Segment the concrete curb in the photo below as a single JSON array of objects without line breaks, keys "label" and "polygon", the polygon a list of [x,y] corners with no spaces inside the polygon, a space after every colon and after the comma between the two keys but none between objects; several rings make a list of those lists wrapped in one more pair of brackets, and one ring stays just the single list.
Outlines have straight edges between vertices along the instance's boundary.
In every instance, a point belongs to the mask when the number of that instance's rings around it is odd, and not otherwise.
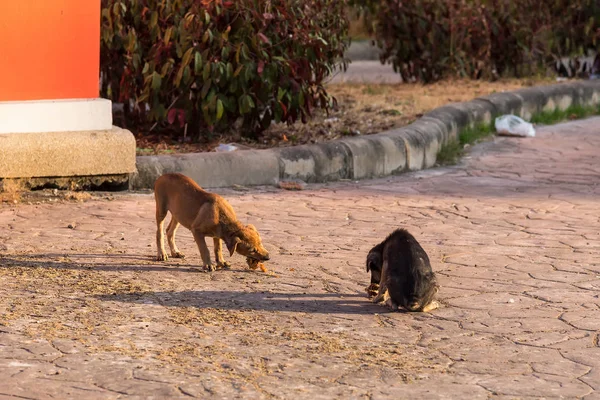
[{"label": "concrete curb", "polygon": [[572,105],[593,106],[600,104],[600,80],[527,88],[511,92],[498,93],[474,99],[469,102],[449,104],[431,111],[415,122],[405,127],[369,136],[347,138],[320,144],[262,150],[247,150],[228,153],[199,153],[179,155],[137,156],[137,172],[130,176],[130,189],[152,188],[156,178],[166,172],[180,172],[190,177],[202,186],[215,188],[237,185],[274,185],[280,180],[298,179],[311,183],[350,179],[355,180],[379,177],[428,168],[435,165],[437,154],[443,145],[456,138],[461,130],[482,123],[490,123],[497,115],[514,114],[528,120],[535,114],[544,111],[565,110]]}]

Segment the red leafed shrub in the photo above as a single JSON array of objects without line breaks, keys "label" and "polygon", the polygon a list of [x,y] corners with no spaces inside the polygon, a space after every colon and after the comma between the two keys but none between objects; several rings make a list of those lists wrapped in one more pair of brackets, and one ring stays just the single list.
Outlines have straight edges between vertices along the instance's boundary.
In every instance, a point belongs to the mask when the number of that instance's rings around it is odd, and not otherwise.
[{"label": "red leafed shrub", "polygon": [[292,123],[297,120],[306,121],[315,107],[328,109],[334,101],[323,87],[324,80],[337,68],[346,68],[346,63],[341,59],[348,44],[345,38],[349,23],[344,12],[345,0],[102,0],[101,75],[103,96],[125,104],[127,118],[171,123],[181,127],[185,124],[195,132],[204,132],[228,126],[241,117],[246,134],[254,134],[268,127],[272,121]]},{"label": "red leafed shrub", "polygon": [[417,79],[427,82],[450,76],[494,78],[499,75],[525,75],[537,73],[542,68],[562,56],[581,55],[589,48],[597,49],[600,36],[600,2],[596,0],[420,0],[409,1],[388,0],[350,0],[353,5],[360,6],[366,11],[376,35],[378,45],[383,49],[382,62],[391,61],[394,67],[406,80]]}]

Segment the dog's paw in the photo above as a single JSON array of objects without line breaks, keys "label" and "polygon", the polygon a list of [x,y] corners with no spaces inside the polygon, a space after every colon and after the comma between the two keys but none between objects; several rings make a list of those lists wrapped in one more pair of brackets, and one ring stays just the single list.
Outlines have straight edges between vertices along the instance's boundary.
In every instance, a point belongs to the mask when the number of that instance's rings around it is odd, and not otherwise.
[{"label": "dog's paw", "polygon": [[384,302],[385,304],[390,297],[387,288],[382,292],[384,293],[378,293],[376,297],[372,299],[373,303],[377,303],[376,304]]},{"label": "dog's paw", "polygon": [[162,254],[157,255],[156,259],[158,260],[156,261],[168,261],[168,255],[166,253],[162,253]]},{"label": "dog's paw", "polygon": [[379,284],[373,283],[366,287],[365,290],[369,298],[371,298],[377,295],[378,293],[379,288]]},{"label": "dog's paw", "polygon": [[399,307],[400,306],[396,303],[390,298],[389,298],[385,301],[385,305],[392,311],[398,311]]},{"label": "dog's paw", "polygon": [[423,308],[422,312],[429,312],[436,309],[440,307],[440,303],[436,301],[433,301]]},{"label": "dog's paw", "polygon": [[202,266],[205,271],[212,272],[216,270],[216,266],[212,264],[206,264]]},{"label": "dog's paw", "polygon": [[217,265],[220,268],[227,269],[231,268],[231,264],[228,262],[224,261],[222,262],[218,262]]},{"label": "dog's paw", "polygon": [[183,253],[179,252],[175,252],[171,254],[171,257],[175,258],[179,258],[181,259],[185,258],[185,255]]}]

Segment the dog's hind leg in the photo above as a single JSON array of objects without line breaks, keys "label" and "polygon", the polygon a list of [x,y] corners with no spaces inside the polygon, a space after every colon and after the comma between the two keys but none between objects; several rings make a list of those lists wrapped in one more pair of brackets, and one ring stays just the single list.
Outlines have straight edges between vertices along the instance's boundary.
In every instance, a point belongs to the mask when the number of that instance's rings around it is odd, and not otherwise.
[{"label": "dog's hind leg", "polygon": [[215,259],[218,267],[223,268],[230,268],[231,264],[230,263],[225,261],[222,254],[222,242],[220,238],[213,238],[214,240],[214,249]]},{"label": "dog's hind leg", "polygon": [[440,307],[440,304],[436,301],[435,300],[431,302],[426,306],[422,309],[422,312],[429,312],[436,309]]},{"label": "dog's hind leg", "polygon": [[171,256],[175,258],[183,258],[186,256],[179,251],[175,243],[175,235],[178,228],[180,224],[172,214],[171,220],[167,227],[167,241],[171,252]]},{"label": "dog's hind leg", "polygon": [[168,211],[157,199],[156,208],[156,216],[157,230],[156,234],[157,254],[157,261],[167,261],[168,257],[164,247],[164,234],[163,230],[164,226],[164,221],[166,217]]},{"label": "dog's hind leg", "polygon": [[393,311],[398,311],[399,307],[397,303],[393,301],[392,297],[384,296],[388,298],[385,300],[385,304]]}]

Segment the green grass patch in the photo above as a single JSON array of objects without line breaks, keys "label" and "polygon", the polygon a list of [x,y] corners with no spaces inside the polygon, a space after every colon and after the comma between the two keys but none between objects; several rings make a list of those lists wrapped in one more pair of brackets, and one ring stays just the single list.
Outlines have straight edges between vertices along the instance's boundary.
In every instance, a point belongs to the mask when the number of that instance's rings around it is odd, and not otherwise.
[{"label": "green grass patch", "polygon": [[456,164],[461,156],[464,154],[465,149],[465,145],[471,145],[480,141],[491,135],[494,131],[493,123],[487,124],[481,123],[471,127],[467,127],[460,132],[458,140],[454,140],[443,146],[437,156],[436,162],[441,165],[449,165]]},{"label": "green grass patch", "polygon": [[591,116],[600,114],[600,105],[594,106],[573,105],[564,110],[556,109],[553,111],[546,111],[533,115],[530,122],[534,124],[538,124],[549,125],[568,120],[582,119]]},{"label": "green grass patch", "polygon": [[[465,145],[472,145],[492,135],[495,131],[494,122],[487,124],[479,124],[472,128],[470,127],[465,129],[459,133],[459,138],[443,146],[437,156],[437,163],[440,165],[451,165],[456,164],[465,151]],[[534,124],[549,125],[569,120],[581,119],[595,115],[600,115],[600,105],[596,106],[592,106],[572,105],[565,110],[556,109],[550,112],[543,112],[533,115],[530,122]]]}]

